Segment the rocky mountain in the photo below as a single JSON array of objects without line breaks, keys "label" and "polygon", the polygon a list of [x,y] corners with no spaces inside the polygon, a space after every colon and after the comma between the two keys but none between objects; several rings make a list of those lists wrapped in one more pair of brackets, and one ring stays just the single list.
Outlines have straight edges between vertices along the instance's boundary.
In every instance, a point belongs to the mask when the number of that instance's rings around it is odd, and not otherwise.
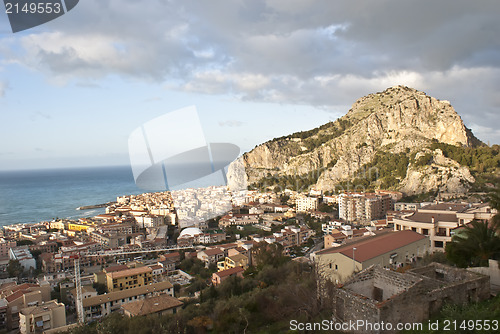
[{"label": "rocky mountain", "polygon": [[[444,153],[453,151],[453,147],[464,149],[484,146],[464,124],[460,117],[448,101],[439,100],[414,89],[402,86],[397,86],[361,98],[354,103],[346,115],[335,121],[314,129],[271,140],[244,154],[240,163],[244,163],[249,185],[259,188],[275,187],[296,189],[311,186],[325,191],[338,190],[355,181],[372,189],[381,187],[401,190],[408,195],[431,191],[454,192],[465,192],[475,181],[467,165],[454,160]],[[498,159],[491,163],[498,164]]]}]

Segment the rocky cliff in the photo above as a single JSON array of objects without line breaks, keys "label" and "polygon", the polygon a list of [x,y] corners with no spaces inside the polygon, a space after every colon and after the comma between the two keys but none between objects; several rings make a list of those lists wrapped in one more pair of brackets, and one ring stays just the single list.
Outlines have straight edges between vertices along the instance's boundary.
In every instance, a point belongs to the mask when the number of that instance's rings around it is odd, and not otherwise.
[{"label": "rocky cliff", "polygon": [[[319,190],[332,190],[340,183],[360,177],[360,172],[368,167],[384,168],[381,164],[374,166],[373,162],[376,156],[383,154],[400,158],[404,156],[404,160],[394,160],[406,162],[404,172],[382,176],[394,180],[384,185],[411,194],[429,191],[464,192],[474,180],[468,169],[445,157],[438,151],[429,149],[432,143],[441,143],[466,147],[472,147],[482,144],[465,126],[462,120],[448,101],[441,101],[412,88],[397,86],[361,98],[354,103],[346,115],[339,119],[315,129],[275,139],[260,145],[242,157],[249,183],[261,186],[274,186],[289,187],[288,183],[305,178]],[[383,182],[372,177],[369,181],[370,186],[380,186]],[[426,164],[422,165],[421,156],[427,156]]]}]

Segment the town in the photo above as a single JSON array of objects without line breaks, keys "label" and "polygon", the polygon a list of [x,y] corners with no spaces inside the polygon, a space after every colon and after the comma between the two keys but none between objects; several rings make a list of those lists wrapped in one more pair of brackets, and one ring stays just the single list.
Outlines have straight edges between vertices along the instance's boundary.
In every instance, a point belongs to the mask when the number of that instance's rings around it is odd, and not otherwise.
[{"label": "town", "polygon": [[[378,190],[372,193],[348,192],[329,196],[313,189],[304,194],[289,190],[280,193],[249,191],[232,194],[223,186],[203,189],[121,196],[107,206],[105,213],[75,220],[59,219],[32,224],[17,224],[3,227],[0,245],[1,284],[0,289],[0,329],[30,333],[52,330],[64,331],[83,323],[89,323],[116,312],[131,317],[153,314],[175,314],[188,301],[200,297],[200,291],[208,286],[218,286],[231,277],[243,278],[252,273],[258,250],[274,244],[284,256],[317,268],[321,280],[339,285],[330,293],[333,297],[332,317],[339,321],[366,319],[371,321],[422,322],[446,302],[477,301],[486,299],[500,288],[498,265],[475,268],[475,272],[435,263],[420,267],[413,265],[432,254],[442,254],[454,235],[474,221],[489,222],[497,212],[486,203],[439,202],[403,203],[401,192]],[[390,305],[381,312],[378,302]],[[403,303],[410,295],[413,299],[412,305]],[[397,308],[407,308],[408,312],[395,312]]]}]

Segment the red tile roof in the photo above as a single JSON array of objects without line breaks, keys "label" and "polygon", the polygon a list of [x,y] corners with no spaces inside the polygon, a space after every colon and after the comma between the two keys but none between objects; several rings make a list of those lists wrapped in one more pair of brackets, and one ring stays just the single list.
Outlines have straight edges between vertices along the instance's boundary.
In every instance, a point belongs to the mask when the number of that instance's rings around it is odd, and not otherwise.
[{"label": "red tile roof", "polygon": [[244,267],[235,267],[233,268],[232,268],[214,273],[216,275],[220,277],[220,278],[236,274],[246,271],[242,268]]},{"label": "red tile roof", "polygon": [[337,253],[340,253],[352,259],[353,253],[353,248],[357,248],[354,252],[354,259],[358,262],[363,262],[381,255],[387,253],[391,252],[397,249],[415,242],[426,238],[426,237],[416,232],[409,230],[402,231],[398,231],[385,233],[377,236],[363,239],[345,246],[329,248],[318,252],[317,255]]}]

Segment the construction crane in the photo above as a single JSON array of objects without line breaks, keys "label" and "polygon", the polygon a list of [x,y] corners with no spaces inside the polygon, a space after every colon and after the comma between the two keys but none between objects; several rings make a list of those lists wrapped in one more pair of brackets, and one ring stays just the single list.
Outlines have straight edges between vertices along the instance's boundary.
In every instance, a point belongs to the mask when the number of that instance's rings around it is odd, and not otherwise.
[{"label": "construction crane", "polygon": [[78,255],[71,255],[73,256],[69,257],[74,259],[75,276],[76,298],[76,305],[78,320],[79,323],[82,324],[85,322],[85,316],[83,310],[83,302],[81,281],[80,264],[80,256]]}]

